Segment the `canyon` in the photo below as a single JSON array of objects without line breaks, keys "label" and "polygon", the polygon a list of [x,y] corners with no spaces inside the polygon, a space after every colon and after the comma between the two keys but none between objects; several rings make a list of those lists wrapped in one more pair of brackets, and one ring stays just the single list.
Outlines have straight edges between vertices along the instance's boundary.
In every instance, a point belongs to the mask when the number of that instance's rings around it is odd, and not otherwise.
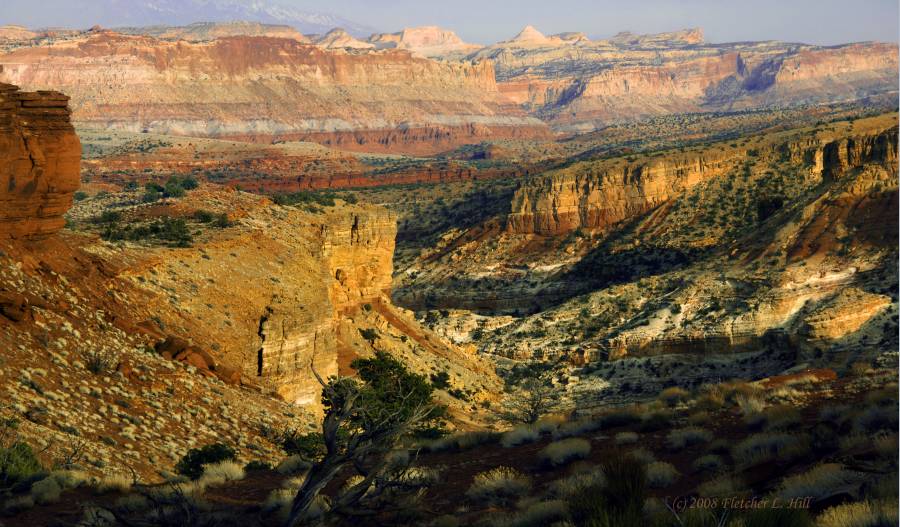
[{"label": "canyon", "polygon": [[7,52],[0,57],[0,80],[32,89],[60,89],[73,98],[73,119],[79,127],[264,142],[308,141],[348,151],[430,155],[485,141],[549,141],[554,134],[571,135],[658,116],[741,111],[879,99],[897,93],[897,45],[873,42],[826,47],[778,42],[706,43],[700,29],[649,35],[622,34],[596,41],[576,32],[547,36],[530,26],[511,39],[483,47],[466,43],[450,30],[429,26],[358,38],[338,28],[323,35],[305,36],[277,26],[238,22],[187,26],[71,31],[30,35],[12,27],[7,32]]}]

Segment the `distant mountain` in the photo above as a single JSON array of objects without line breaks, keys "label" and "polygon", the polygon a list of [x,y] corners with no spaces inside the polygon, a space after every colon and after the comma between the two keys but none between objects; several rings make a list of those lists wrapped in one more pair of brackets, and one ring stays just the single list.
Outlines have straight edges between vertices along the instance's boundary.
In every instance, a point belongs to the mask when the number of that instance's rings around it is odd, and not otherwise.
[{"label": "distant mountain", "polygon": [[162,25],[183,26],[197,22],[227,22],[239,20],[292,26],[302,33],[324,33],[336,27],[341,27],[354,36],[363,37],[373,33],[374,29],[336,15],[304,11],[277,1],[237,0],[71,0],[64,2],[49,0],[44,14],[33,15],[31,20],[13,20],[16,10],[13,4],[11,13],[5,13],[6,7],[0,7],[0,17],[7,18],[10,23],[26,24],[35,27],[81,24],[86,27],[96,24],[107,27]]}]

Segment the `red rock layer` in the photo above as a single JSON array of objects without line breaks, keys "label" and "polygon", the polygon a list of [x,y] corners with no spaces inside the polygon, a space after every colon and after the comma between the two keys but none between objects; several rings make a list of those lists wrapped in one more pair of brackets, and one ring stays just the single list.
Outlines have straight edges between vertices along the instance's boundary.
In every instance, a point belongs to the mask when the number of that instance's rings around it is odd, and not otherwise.
[{"label": "red rock layer", "polygon": [[63,215],[72,204],[73,195],[80,182],[80,143],[69,120],[68,97],[56,92],[22,93],[16,86],[0,83],[0,237],[25,238],[35,239],[49,235],[61,229],[65,223]]}]

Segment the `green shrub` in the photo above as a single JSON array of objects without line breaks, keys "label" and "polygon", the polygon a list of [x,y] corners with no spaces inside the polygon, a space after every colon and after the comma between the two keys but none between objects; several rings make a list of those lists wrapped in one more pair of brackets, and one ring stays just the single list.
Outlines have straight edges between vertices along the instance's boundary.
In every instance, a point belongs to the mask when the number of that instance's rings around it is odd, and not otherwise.
[{"label": "green shrub", "polygon": [[201,447],[189,450],[187,454],[177,463],[175,468],[178,473],[193,479],[198,479],[203,473],[204,465],[215,463],[223,461],[236,459],[236,453],[234,449],[227,445],[220,443],[215,443]]},{"label": "green shrub", "polygon": [[0,448],[0,487],[9,487],[43,472],[44,470],[40,462],[28,444],[23,442],[16,442],[5,448]]},{"label": "green shrub", "polygon": [[85,200],[88,196],[87,192],[82,191],[78,191],[74,193],[74,201],[78,202],[81,201]]},{"label": "green shrub", "polygon": [[584,488],[573,496],[569,501],[570,515],[574,525],[596,527],[640,527],[644,525],[643,509],[647,486],[646,474],[643,466],[638,462],[620,455],[612,455],[602,466],[602,470],[605,475],[606,484],[598,483]]}]

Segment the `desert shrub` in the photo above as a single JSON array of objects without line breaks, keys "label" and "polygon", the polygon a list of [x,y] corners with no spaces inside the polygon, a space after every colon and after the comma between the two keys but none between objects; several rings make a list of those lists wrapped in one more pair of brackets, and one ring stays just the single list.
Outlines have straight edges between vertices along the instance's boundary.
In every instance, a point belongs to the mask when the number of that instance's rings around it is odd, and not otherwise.
[{"label": "desert shrub", "polygon": [[896,431],[898,427],[898,412],[896,408],[889,408],[878,406],[874,406],[865,409],[855,419],[855,425],[856,429],[864,433],[873,433],[883,430]]},{"label": "desert shrub", "polygon": [[505,433],[501,437],[500,442],[503,447],[511,447],[536,441],[540,438],[540,432],[534,425],[520,425]]},{"label": "desert shrub", "polygon": [[620,432],[615,435],[615,441],[617,445],[627,445],[636,443],[639,439],[639,435],[637,433],[628,431],[630,432]]},{"label": "desert shrub", "polygon": [[599,427],[605,429],[619,427],[634,424],[641,421],[641,416],[636,411],[627,409],[622,409],[600,416],[597,420]]},{"label": "desert shrub", "polygon": [[234,449],[227,445],[220,443],[215,443],[198,448],[190,449],[186,455],[176,464],[175,468],[178,473],[193,479],[198,479],[203,475],[204,465],[217,463],[224,461],[231,461],[236,459],[236,453]]},{"label": "desert shrub", "polygon": [[699,495],[703,497],[719,497],[738,496],[746,489],[746,485],[740,479],[733,475],[729,474],[723,474],[698,486],[697,490]]},{"label": "desert shrub", "polygon": [[653,453],[646,449],[642,448],[637,448],[627,453],[628,457],[642,464],[648,464],[655,461],[655,457]]},{"label": "desert shrub", "polygon": [[35,503],[40,504],[44,504],[53,503],[59,500],[61,494],[63,489],[57,480],[53,476],[49,476],[31,485],[30,494]]},{"label": "desert shrub", "polygon": [[568,506],[566,502],[559,500],[553,500],[549,501],[542,501],[531,504],[522,511],[505,520],[501,520],[498,524],[502,527],[541,527],[553,524],[558,521],[563,520],[568,516]]},{"label": "desert shrub", "polygon": [[82,191],[76,191],[73,196],[75,202],[79,202],[84,200],[87,199],[88,195],[86,192]]},{"label": "desert shrub", "polygon": [[721,456],[710,454],[699,457],[695,460],[693,464],[694,469],[698,471],[715,471],[721,468],[724,464]]},{"label": "desert shrub", "polygon": [[705,411],[699,411],[692,414],[688,417],[688,421],[690,425],[698,426],[706,424],[712,419],[709,413]]},{"label": "desert shrub", "polygon": [[103,494],[103,493],[116,492],[125,493],[132,489],[133,482],[133,478],[120,474],[103,477],[96,485],[97,492]]},{"label": "desert shrub", "polygon": [[0,447],[0,487],[5,488],[34,477],[44,471],[43,467],[31,448],[27,443],[21,442],[16,442],[5,448]]},{"label": "desert shrub", "polygon": [[229,460],[214,463],[204,464],[201,479],[208,485],[216,485],[231,481],[242,480],[245,475],[244,469],[239,463]]},{"label": "desert shrub", "polygon": [[299,455],[292,455],[280,462],[275,469],[279,474],[295,474],[307,470],[312,466],[310,462]]},{"label": "desert shrub", "polygon": [[639,463],[624,456],[612,455],[602,466],[602,471],[605,475],[606,483],[597,483],[582,489],[569,499],[570,518],[575,525],[597,527],[642,527],[644,523],[643,511],[647,482],[644,467]]},{"label": "desert shrub", "polygon": [[656,461],[646,465],[646,472],[648,485],[652,488],[664,488],[669,486],[675,482],[678,478],[679,474],[675,467],[669,463],[661,461]]},{"label": "desert shrub", "polygon": [[746,467],[776,460],[792,460],[807,454],[810,448],[808,436],[794,434],[765,432],[752,435],[737,444],[732,450],[732,459],[739,460],[741,465]]},{"label": "desert shrub", "polygon": [[496,468],[477,474],[466,494],[470,498],[474,500],[494,504],[507,504],[527,495],[531,487],[531,479],[511,467],[501,466]]},{"label": "desert shrub", "polygon": [[539,432],[543,434],[551,434],[555,432],[561,424],[565,422],[564,420],[551,417],[545,417],[538,420],[534,425]]},{"label": "desert shrub", "polygon": [[784,479],[779,490],[779,495],[785,499],[812,497],[816,500],[830,496],[835,491],[841,489],[854,482],[858,482],[860,478],[857,473],[845,469],[839,464],[833,463],[819,464],[808,471]]},{"label": "desert shrub", "polygon": [[735,396],[735,401],[741,411],[745,416],[760,413],[766,408],[766,401],[761,397],[744,393],[740,393]]},{"label": "desert shrub", "polygon": [[689,398],[690,394],[688,391],[680,387],[674,386],[665,389],[660,392],[658,399],[667,405],[673,407],[680,403],[685,401]]},{"label": "desert shrub", "polygon": [[115,369],[119,362],[119,357],[118,353],[110,349],[95,347],[90,347],[82,351],[82,355],[85,366],[91,373],[98,374],[106,374]]},{"label": "desert shrub", "polygon": [[898,525],[898,510],[896,501],[892,502],[864,501],[863,502],[847,503],[826,509],[823,513],[818,516],[816,523],[817,527],[892,527]]},{"label": "desert shrub", "polygon": [[686,428],[672,430],[667,436],[667,442],[670,448],[674,450],[680,450],[689,446],[709,442],[713,437],[712,433],[708,430],[696,427],[688,427]]},{"label": "desert shrub", "polygon": [[568,498],[574,495],[578,492],[593,485],[605,485],[605,476],[600,468],[586,472],[580,472],[554,481],[549,484],[548,489],[551,496],[562,498]]},{"label": "desert shrub", "polygon": [[262,461],[257,460],[253,460],[249,462],[244,466],[245,472],[258,471],[268,470],[272,470],[273,467],[269,463]]},{"label": "desert shrub", "polygon": [[579,420],[560,424],[557,429],[553,432],[553,438],[556,439],[581,435],[601,429],[601,424],[599,421],[587,420]]},{"label": "desert shrub", "polygon": [[762,413],[764,420],[764,426],[768,429],[788,429],[795,426],[801,422],[801,416],[799,411],[794,407],[786,405],[780,405],[769,408]]},{"label": "desert shrub", "polygon": [[428,442],[424,447],[430,452],[436,452],[450,450],[465,450],[479,445],[497,441],[502,436],[496,432],[478,431],[453,434],[453,435]]},{"label": "desert shrub", "polygon": [[590,453],[591,445],[588,440],[581,438],[568,438],[551,443],[539,452],[539,458],[543,462],[555,466],[562,465],[576,459],[583,459]]},{"label": "desert shrub", "polygon": [[671,425],[671,415],[661,412],[654,412],[644,417],[638,427],[638,431],[646,433],[663,430],[669,428]]}]

